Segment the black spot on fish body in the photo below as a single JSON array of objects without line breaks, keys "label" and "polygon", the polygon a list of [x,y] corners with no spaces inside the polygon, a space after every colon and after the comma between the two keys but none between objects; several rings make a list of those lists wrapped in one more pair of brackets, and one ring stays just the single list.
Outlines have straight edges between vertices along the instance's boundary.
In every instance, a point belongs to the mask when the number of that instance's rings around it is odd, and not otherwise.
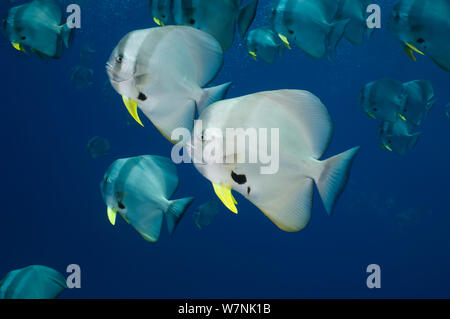
[{"label": "black spot on fish body", "polygon": [[250,187],[247,187],[247,194],[250,195],[251,189]]},{"label": "black spot on fish body", "polygon": [[143,101],[147,100],[147,96],[141,92],[139,92],[138,99],[142,101]]},{"label": "black spot on fish body", "polygon": [[247,181],[247,179],[245,175],[244,174],[240,175],[233,172],[235,171],[232,171],[231,174],[232,179],[237,183],[240,185],[245,184]]}]

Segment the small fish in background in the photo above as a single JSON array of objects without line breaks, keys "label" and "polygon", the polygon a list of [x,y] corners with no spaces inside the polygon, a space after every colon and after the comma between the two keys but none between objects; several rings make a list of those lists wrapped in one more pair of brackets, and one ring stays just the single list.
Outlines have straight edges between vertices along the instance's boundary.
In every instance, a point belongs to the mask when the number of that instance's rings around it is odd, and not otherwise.
[{"label": "small fish in background", "polygon": [[81,65],[80,65],[73,68],[72,69],[70,77],[72,82],[74,85],[76,89],[81,90],[86,89],[92,86],[93,85],[92,78],[93,80],[94,71],[91,69]]},{"label": "small fish in background", "polygon": [[347,40],[353,44],[360,44],[364,41],[364,36],[370,37],[374,29],[369,29],[367,25],[367,20],[368,16],[367,11],[367,7],[374,1],[368,0],[341,0],[335,19],[336,21],[348,19],[350,20],[345,28],[344,36]]},{"label": "small fish in background", "polygon": [[385,206],[387,209],[391,209],[395,207],[396,206],[396,202],[394,198],[390,197],[389,198],[385,200]]},{"label": "small fish in background", "polygon": [[61,57],[63,53],[64,47],[69,48],[71,44],[72,30],[67,24],[63,24],[63,14],[61,9],[57,3],[53,0],[35,0],[26,4],[11,8],[3,22],[3,32],[12,44],[14,48],[25,53],[27,52],[25,48],[28,47],[42,58],[48,57],[57,58]]},{"label": "small fish in background", "polygon": [[415,207],[413,208],[409,208],[404,211],[400,213],[395,214],[395,219],[397,223],[397,225],[404,229],[408,228],[409,226],[418,225],[423,218],[431,215],[432,214],[432,210],[425,207]]},{"label": "small fish in background", "polygon": [[109,152],[111,148],[110,145],[109,141],[105,138],[97,136],[91,138],[88,143],[86,148],[88,152],[92,159],[97,159],[106,156]]},{"label": "small fish in background", "polygon": [[[246,33],[255,18],[258,0],[250,0],[246,5],[241,8],[241,0],[199,0],[195,1],[187,0],[173,0],[173,16],[176,25],[186,25],[194,27],[210,34],[216,38],[221,45],[223,50],[227,50],[233,44],[236,26],[237,22],[239,34],[243,40]],[[218,13],[220,13],[220,18],[218,18]]]},{"label": "small fish in background", "polygon": [[157,25],[161,26],[170,25],[174,24],[173,11],[172,13],[173,5],[173,0],[150,0],[149,2],[149,6],[152,17],[153,15],[153,20]]},{"label": "small fish in background", "polygon": [[382,147],[398,155],[403,156],[408,151],[413,149],[417,143],[421,133],[410,133],[412,130],[412,125],[406,122],[401,119],[399,119],[394,123],[387,121],[381,122],[381,123],[378,129],[378,136]]},{"label": "small fish in background", "polygon": [[428,56],[440,67],[445,70],[450,72],[450,41],[448,41],[450,30],[450,21],[448,17],[450,13],[450,2],[447,0],[435,0],[431,1],[417,0],[400,0],[394,7],[389,18],[388,29],[393,36],[402,43],[403,48],[405,52],[412,60],[416,61],[415,53]]},{"label": "small fish in background", "polygon": [[202,88],[214,79],[221,68],[223,63],[223,52],[218,42],[210,34],[194,28],[185,26],[166,26],[134,31],[124,36],[112,53],[106,67],[110,81],[115,90],[121,95],[127,109],[134,119],[143,126],[138,113],[138,106],[163,135],[167,139],[172,142],[171,134],[174,129],[182,127],[192,131],[197,106],[199,114],[208,105],[223,98],[226,94],[231,83],[209,88]]},{"label": "small fish in background", "polygon": [[368,83],[362,88],[360,96],[360,105],[363,110],[369,117],[383,121],[387,121],[394,122],[398,119],[398,115],[402,113],[407,100],[407,96],[403,86],[402,82],[394,79],[382,79]]},{"label": "small fish in background", "polygon": [[394,79],[381,79],[367,84],[362,88],[360,98],[360,105],[365,113],[370,117],[374,119],[378,119],[382,121],[389,121],[393,123],[399,118],[416,126],[419,126],[435,103],[435,97],[433,88],[431,82],[427,80],[416,80],[404,83]]},{"label": "small fish in background", "polygon": [[404,83],[394,79],[382,79],[370,83],[364,86],[361,91],[360,98],[360,105],[363,111],[372,118],[380,120],[378,128],[378,137],[383,148],[398,155],[403,155],[409,150],[413,149],[417,143],[420,133],[414,133],[414,128],[420,126],[430,110],[435,104],[436,100],[431,82],[427,80],[416,80]]},{"label": "small fish in background", "polygon": [[170,200],[178,185],[178,177],[175,164],[168,158],[149,155],[116,160],[108,169],[101,184],[102,195],[107,207],[108,218],[113,226],[116,222],[116,215],[120,214],[146,241],[155,242],[159,240],[164,217],[165,217],[169,233],[173,234],[182,217],[194,198],[190,197],[174,200]]},{"label": "small fish in background", "polygon": [[430,81],[426,80],[415,80],[403,84],[407,97],[406,103],[400,116],[403,120],[408,122],[416,126],[420,126],[430,110],[434,106],[436,101],[435,97],[434,90]]},{"label": "small fish in background", "polygon": [[[349,176],[353,161],[360,147],[356,147],[326,160],[319,160],[327,149],[333,134],[333,125],[327,109],[315,95],[306,91],[294,90],[277,90],[257,93],[217,102],[206,108],[195,125],[192,144],[194,148],[201,146],[203,150],[215,145],[229,145],[226,136],[216,136],[217,129],[224,132],[229,128],[278,128],[279,138],[274,146],[271,138],[267,140],[267,149],[279,149],[277,170],[266,174],[261,174],[262,163],[248,163],[242,160],[242,153],[232,152],[224,152],[222,160],[205,157],[194,150],[191,154],[196,168],[206,178],[212,182],[215,193],[228,209],[237,214],[236,201],[232,194],[233,189],[253,203],[280,229],[289,232],[301,231],[310,221],[314,183],[316,184],[327,212],[331,215],[336,201],[344,189]],[[245,137],[242,132],[236,134],[238,139]],[[250,152],[246,148],[245,155]]]},{"label": "small fish in background", "polygon": [[193,214],[193,218],[196,225],[199,229],[202,229],[210,225],[212,221],[216,218],[219,212],[219,207],[216,201],[210,201],[208,202],[203,204],[196,208],[196,209]]},{"label": "small fish in background", "polygon": [[94,58],[96,51],[96,50],[92,48],[89,44],[83,44],[80,50],[80,64],[83,65],[88,66],[92,66],[94,62]]},{"label": "small fish in background", "polygon": [[301,1],[295,0],[278,0],[272,10],[271,25],[285,44],[290,47],[290,43],[294,43],[304,52],[311,57],[317,59],[323,58],[327,53],[330,57],[334,54],[336,47],[344,35],[345,29],[350,20],[348,18],[341,20],[335,21],[334,18],[339,8],[339,1],[317,0],[305,0]]},{"label": "small fish in background", "polygon": [[66,280],[62,274],[51,268],[39,265],[32,265],[27,267],[11,271],[0,282],[0,299],[56,299],[67,287]]},{"label": "small fish in background", "polygon": [[250,56],[256,61],[259,57],[263,61],[269,64],[274,63],[276,57],[281,55],[283,49],[286,45],[280,38],[275,31],[268,27],[263,27],[255,29],[248,32],[245,40],[246,46]]}]

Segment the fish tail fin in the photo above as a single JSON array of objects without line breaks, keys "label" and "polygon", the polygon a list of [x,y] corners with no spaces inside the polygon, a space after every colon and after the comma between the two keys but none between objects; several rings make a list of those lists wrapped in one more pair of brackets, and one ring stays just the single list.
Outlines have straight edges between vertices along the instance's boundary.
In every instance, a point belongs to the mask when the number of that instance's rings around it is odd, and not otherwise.
[{"label": "fish tail fin", "polygon": [[61,37],[66,48],[69,48],[71,45],[73,37],[73,29],[71,28],[66,24],[65,24],[61,26],[60,27],[60,31]]},{"label": "fish tail fin", "polygon": [[415,133],[409,137],[408,147],[409,149],[413,149],[416,145],[420,137],[421,133]]},{"label": "fish tail fin", "polygon": [[203,89],[203,94],[200,100],[197,104],[198,112],[200,115],[206,107],[211,104],[220,100],[224,99],[232,83],[231,82],[227,82],[227,83],[217,86],[209,88]]},{"label": "fish tail fin", "polygon": [[356,147],[323,161],[319,162],[320,168],[319,174],[314,179],[315,181],[326,210],[329,215],[331,215],[334,206],[338,198],[343,191],[346,185],[354,159],[360,148]]},{"label": "fish tail fin", "polygon": [[332,23],[330,31],[328,37],[328,49],[331,55],[333,55],[336,50],[336,48],[338,44],[342,38],[345,32],[347,26],[350,20],[348,19],[343,19],[345,20],[340,20]]},{"label": "fish tail fin", "polygon": [[244,38],[245,34],[246,34],[248,29],[252,23],[255,17],[258,3],[258,0],[251,0],[247,5],[240,9],[240,11],[238,17],[238,28],[241,38]]},{"label": "fish tail fin", "polygon": [[171,236],[173,234],[177,226],[184,214],[187,209],[194,199],[193,197],[186,197],[188,198],[184,198],[176,200],[170,201],[170,203],[167,212],[166,210],[167,224],[168,230]]}]

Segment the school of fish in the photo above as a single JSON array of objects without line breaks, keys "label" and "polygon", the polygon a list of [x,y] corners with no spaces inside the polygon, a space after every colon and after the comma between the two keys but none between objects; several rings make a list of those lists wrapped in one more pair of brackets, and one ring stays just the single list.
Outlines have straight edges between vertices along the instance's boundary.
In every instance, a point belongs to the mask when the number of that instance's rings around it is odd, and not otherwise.
[{"label": "school of fish", "polygon": [[[287,232],[297,232],[306,227],[311,217],[314,187],[318,190],[326,212],[330,215],[349,178],[359,147],[350,145],[346,151],[326,159],[321,159],[333,138],[333,122],[327,108],[317,96],[310,92],[298,89],[250,92],[246,95],[226,99],[232,81],[209,87],[224,65],[224,51],[232,46],[237,32],[252,60],[273,63],[286,51],[298,48],[313,59],[333,58],[338,44],[344,39],[355,45],[371,37],[374,29],[367,26],[369,0],[275,0],[264,27],[250,29],[258,8],[258,0],[243,1],[239,0],[149,0],[149,9],[156,26],[138,30],[129,30],[111,46],[111,54],[105,66],[110,84],[119,95],[132,118],[143,127],[150,121],[168,141],[186,148],[199,174],[211,182],[212,190],[227,209],[237,214],[237,201],[231,192],[236,192],[253,204],[280,229]],[[194,198],[171,199],[179,183],[176,165],[167,157],[152,155],[118,159],[111,164],[100,185],[108,219],[115,226],[118,214],[148,242],[159,241],[164,222],[172,235]],[[371,118],[378,120],[378,139],[384,149],[402,155],[416,146],[420,133],[416,131],[436,102],[433,86],[429,80],[402,81],[385,78],[368,83],[360,90],[360,109]],[[450,0],[399,0],[390,14],[388,30],[401,45],[408,57],[416,61],[417,54],[429,57],[443,70],[450,72]],[[10,9],[2,24],[2,32],[14,49],[23,53],[35,52],[40,58],[60,58],[71,46],[74,30],[64,23],[63,11],[55,0],[34,0]],[[268,174],[261,173],[263,163],[242,161],[243,153],[228,149],[220,156],[205,157],[195,150],[226,144],[226,130],[241,129],[277,129],[278,139],[265,147],[279,152],[278,169]],[[50,268],[36,265],[12,271],[0,283],[0,298],[56,298],[66,286],[61,274]],[[93,72],[89,56],[96,52],[86,46],[80,55],[80,64],[72,69],[70,78],[77,89],[85,89],[92,85]],[[210,201],[197,207],[193,216],[195,224],[201,229],[209,225],[220,212],[216,202]],[[87,149],[91,158],[96,159],[108,154],[110,147],[107,139],[97,136],[88,141]],[[182,141],[171,133],[180,127],[191,133],[191,141]],[[450,107],[446,106],[445,115],[450,119]]]}]

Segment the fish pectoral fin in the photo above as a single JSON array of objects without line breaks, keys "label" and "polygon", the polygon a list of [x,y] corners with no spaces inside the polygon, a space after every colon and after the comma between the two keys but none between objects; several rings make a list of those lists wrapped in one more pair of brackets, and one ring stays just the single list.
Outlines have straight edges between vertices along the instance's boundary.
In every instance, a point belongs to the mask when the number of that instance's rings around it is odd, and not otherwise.
[{"label": "fish pectoral fin", "polygon": [[23,46],[21,45],[23,44],[12,42],[11,41],[12,46],[17,50],[24,53],[27,53]]},{"label": "fish pectoral fin", "polygon": [[376,119],[376,116],[373,114],[369,112],[366,112],[366,113],[370,118],[375,119]]},{"label": "fish pectoral fin", "polygon": [[141,126],[144,126],[140,120],[137,108],[138,108],[138,103],[135,101],[125,96],[122,96],[124,104],[131,115]]},{"label": "fish pectoral fin", "polygon": [[164,26],[164,23],[159,19],[155,17],[153,17],[153,21],[158,25],[160,26]]},{"label": "fish pectoral fin", "polygon": [[414,61],[416,61],[417,60],[413,53],[412,49],[405,45],[403,48],[405,53],[406,53],[408,57],[409,57]]},{"label": "fish pectoral fin", "polygon": [[109,220],[112,225],[115,225],[117,213],[116,211],[108,206],[107,207],[107,212],[108,218]]},{"label": "fish pectoral fin", "polygon": [[126,217],[124,216],[121,217],[124,219],[129,225],[130,223]]},{"label": "fish pectoral fin", "polygon": [[392,150],[390,146],[386,144],[384,144],[384,149],[385,147],[388,151],[392,152]]},{"label": "fish pectoral fin", "polygon": [[406,122],[407,120],[402,114],[398,113],[398,115],[402,120]]},{"label": "fish pectoral fin", "polygon": [[405,42],[404,43],[403,48],[406,54],[414,61],[416,61],[417,60],[415,56],[414,57],[414,52],[416,52],[422,55],[426,55],[421,51],[419,50],[414,46],[409,43]]},{"label": "fish pectoral fin", "polygon": [[257,56],[255,52],[251,51],[249,51],[250,56],[256,61],[257,61]]},{"label": "fish pectoral fin", "polygon": [[285,46],[290,50],[291,50],[290,44],[286,36],[282,35],[283,34],[278,34],[278,36],[282,41]]},{"label": "fish pectoral fin", "polygon": [[226,207],[237,215],[238,211],[235,205],[237,202],[233,196],[231,191],[231,187],[230,185],[222,184],[218,184],[213,182],[213,187],[216,194]]},{"label": "fish pectoral fin", "polygon": [[414,51],[422,55],[425,55],[422,51],[418,50],[415,46],[407,42],[405,42],[406,46],[413,50]]}]

